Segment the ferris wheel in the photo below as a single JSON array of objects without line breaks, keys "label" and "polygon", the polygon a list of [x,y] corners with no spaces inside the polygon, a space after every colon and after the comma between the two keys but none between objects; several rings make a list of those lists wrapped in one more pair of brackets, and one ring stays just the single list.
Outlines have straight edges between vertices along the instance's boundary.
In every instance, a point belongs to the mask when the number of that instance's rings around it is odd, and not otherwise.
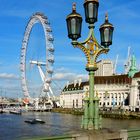
[{"label": "ferris wheel", "polygon": [[[26,72],[26,60],[28,45],[29,40],[31,32],[33,27],[36,23],[40,23],[40,24],[43,28],[45,40],[45,49],[47,50],[44,50],[46,56],[45,58],[45,62],[43,62],[36,60],[30,60],[30,62],[29,63],[37,66],[42,82],[43,88],[42,90],[47,93],[47,94],[50,99],[50,92],[54,97],[52,90],[50,86],[52,79],[53,70],[54,56],[54,50],[53,41],[54,39],[52,35],[52,30],[50,26],[50,24],[47,17],[43,14],[39,12],[38,12],[34,14],[33,14],[30,19],[26,27],[23,40],[22,42],[21,55],[20,67],[21,73],[21,81],[22,89],[24,96],[24,98],[26,98],[30,99],[30,93],[27,81]],[[42,67],[45,67],[45,73],[42,69]]]}]

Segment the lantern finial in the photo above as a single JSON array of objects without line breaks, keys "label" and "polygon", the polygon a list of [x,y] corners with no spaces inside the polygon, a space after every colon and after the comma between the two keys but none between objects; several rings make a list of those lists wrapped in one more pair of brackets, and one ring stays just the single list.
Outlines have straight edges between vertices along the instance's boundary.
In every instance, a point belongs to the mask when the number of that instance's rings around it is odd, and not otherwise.
[{"label": "lantern finial", "polygon": [[108,22],[108,13],[106,11],[105,17],[105,21]]},{"label": "lantern finial", "polygon": [[74,2],[72,7],[72,11],[75,12],[76,12],[76,3]]}]

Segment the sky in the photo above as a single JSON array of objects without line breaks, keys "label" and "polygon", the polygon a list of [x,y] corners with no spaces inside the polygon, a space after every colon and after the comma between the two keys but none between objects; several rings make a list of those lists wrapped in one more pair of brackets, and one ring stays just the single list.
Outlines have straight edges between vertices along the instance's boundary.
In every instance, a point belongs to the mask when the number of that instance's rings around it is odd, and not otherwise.
[{"label": "sky", "polygon": [[[67,37],[66,16],[71,13],[72,5],[73,2],[76,2],[77,6],[77,12],[81,14],[83,18],[82,29],[82,36],[78,41],[83,41],[88,35],[88,25],[85,21],[84,10],[83,6],[84,0],[19,0],[0,0],[0,66],[0,96],[17,97],[23,97],[23,94],[21,90],[20,69],[20,58],[21,52],[22,42],[24,35],[25,28],[31,16],[36,12],[41,12],[45,14],[48,18],[53,32],[55,53],[54,54],[55,59],[53,79],[57,87],[54,87],[54,91],[58,90],[57,88],[59,87],[59,91],[63,88],[68,81],[72,82],[76,79],[83,78],[83,80],[87,80],[88,74],[85,69],[86,59],[82,51],[76,48],[73,48],[71,44],[71,40]],[[129,0],[125,1],[119,0],[100,0],[99,3],[100,3],[98,13],[98,21],[95,25],[95,36],[100,43],[100,38],[99,29],[100,25],[104,22],[104,16],[107,11],[109,15],[109,21],[113,24],[114,28],[113,43],[110,47],[109,54],[100,56],[99,59],[110,59],[113,61],[115,61],[117,55],[119,55],[117,66],[117,73],[122,74],[124,71],[124,64],[127,58],[127,52],[129,45],[131,48],[131,53],[136,55],[137,61],[138,70],[140,67],[140,54],[139,50],[140,30],[140,0]],[[38,55],[38,51],[36,46],[40,46],[40,51],[45,52],[45,48],[41,47],[44,43],[44,36],[43,31],[40,25],[34,25],[29,41],[28,52],[27,56],[31,56],[36,51],[35,55]],[[33,77],[27,81],[34,83],[36,79],[38,82],[31,87],[35,89],[39,86],[39,82],[40,75],[33,72],[35,71],[30,69],[28,73]],[[61,92],[57,91],[57,95]]]}]

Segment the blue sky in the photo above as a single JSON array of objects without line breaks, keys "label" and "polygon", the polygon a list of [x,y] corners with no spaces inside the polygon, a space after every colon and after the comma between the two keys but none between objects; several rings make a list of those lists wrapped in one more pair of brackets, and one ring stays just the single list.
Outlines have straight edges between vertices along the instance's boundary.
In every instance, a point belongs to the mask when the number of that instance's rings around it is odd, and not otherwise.
[{"label": "blue sky", "polygon": [[[76,78],[82,77],[86,80],[87,74],[85,69],[86,61],[83,53],[78,49],[74,49],[71,44],[71,40],[67,36],[67,32],[65,19],[67,15],[71,12],[72,3],[75,2],[77,3],[77,12],[81,14],[83,18],[82,31],[82,37],[78,40],[83,40],[87,37],[88,33],[88,27],[84,20],[84,13],[83,4],[84,0],[21,0],[0,0],[0,39],[0,96],[3,95],[14,97],[18,96],[22,96],[20,80],[20,72],[19,68],[20,60],[20,51],[25,28],[31,15],[38,11],[43,12],[49,19],[53,31],[55,52],[55,59],[54,68],[55,72],[53,76],[60,87],[63,87],[67,80],[73,81]],[[110,52],[106,55],[101,56],[100,59],[110,59],[115,60],[117,54],[119,54],[119,59],[117,67],[117,73],[124,73],[124,68],[123,66],[127,56],[127,52],[128,46],[131,46],[131,53],[134,53],[136,55],[138,67],[140,67],[139,43],[140,37],[140,0],[129,0],[125,1],[119,0],[110,0],[102,1],[100,0],[99,12],[98,17],[98,21],[95,25],[95,34],[98,41],[100,42],[99,27],[104,21],[104,16],[107,11],[109,15],[109,20],[115,27],[112,46],[110,46]],[[43,40],[43,34],[40,27],[37,27],[35,24],[34,31],[31,35],[30,46],[27,47],[32,48],[33,44],[42,44]]]}]

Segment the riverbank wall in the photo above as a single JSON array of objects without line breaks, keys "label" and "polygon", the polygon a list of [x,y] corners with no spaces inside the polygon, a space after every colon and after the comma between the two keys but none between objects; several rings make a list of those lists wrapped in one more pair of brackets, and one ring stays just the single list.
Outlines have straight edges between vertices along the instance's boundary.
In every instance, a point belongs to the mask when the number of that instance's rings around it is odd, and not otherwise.
[{"label": "riverbank wall", "polygon": [[[112,111],[100,111],[100,115],[101,114],[103,118],[107,118],[122,119],[140,119],[140,112],[127,112],[129,111],[125,112],[120,110],[114,110]],[[53,107],[52,112],[61,113],[68,114],[79,115],[83,115],[83,109],[76,109],[62,108],[54,108]]]}]

